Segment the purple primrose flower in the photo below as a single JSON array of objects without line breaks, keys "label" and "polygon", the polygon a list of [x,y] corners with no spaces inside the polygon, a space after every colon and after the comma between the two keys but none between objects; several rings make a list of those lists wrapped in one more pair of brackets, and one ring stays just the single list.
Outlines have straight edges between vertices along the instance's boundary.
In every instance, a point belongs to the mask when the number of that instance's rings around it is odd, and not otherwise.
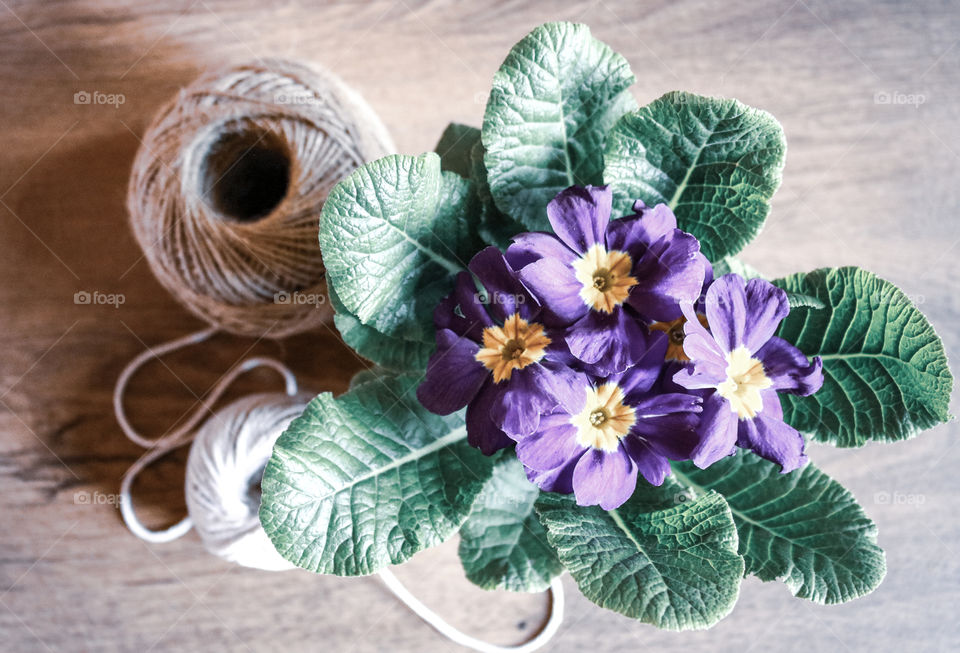
[{"label": "purple primrose flower", "polygon": [[552,411],[561,397],[569,396],[580,375],[562,363],[562,359],[570,356],[557,346],[539,321],[541,306],[519,280],[498,249],[489,247],[476,254],[466,270],[458,275],[454,292],[443,300],[434,313],[437,349],[429,361],[425,379],[417,389],[417,398],[430,411],[439,414],[449,414],[466,406],[468,441],[487,455],[513,443],[509,436],[524,436],[537,430],[541,415]]},{"label": "purple primrose flower", "polygon": [[781,321],[790,312],[786,292],[761,279],[745,280],[737,274],[728,274],[713,282],[706,294],[705,309],[707,328],[696,317],[692,303],[685,302],[680,305],[685,316],[683,350],[692,363],[673,377],[678,384],[692,390],[710,390],[704,400],[699,429],[701,440],[691,457],[697,466],[704,468],[741,447],[779,464],[784,474],[806,463],[803,435],[784,422],[778,392],[809,396],[823,384],[822,361],[818,356],[811,363],[799,349],[774,334]]},{"label": "purple primrose flower", "polygon": [[661,485],[670,470],[669,460],[688,460],[698,441],[696,429],[700,407],[700,397],[682,393],[659,393],[651,391],[661,371],[668,338],[659,334],[642,360],[625,373],[602,379],[581,377],[576,382],[575,391],[551,412],[543,416],[536,432],[517,439],[517,456],[525,466],[528,478],[544,490],[574,494],[579,505],[597,505],[606,510],[617,508],[630,498],[636,488],[638,473],[653,485]]},{"label": "purple primrose flower", "polygon": [[699,241],[677,228],[675,217],[665,204],[648,209],[641,201],[634,204],[635,215],[611,221],[612,192],[606,187],[573,187],[560,192],[547,206],[547,215],[556,235],[539,232],[517,235],[506,253],[507,260],[519,272],[521,280],[543,304],[543,322],[547,327],[563,329],[563,338],[569,350],[591,373],[602,376],[624,371],[647,350],[648,338],[643,322],[666,321],[681,317],[678,301],[698,299],[708,263],[699,250]]}]

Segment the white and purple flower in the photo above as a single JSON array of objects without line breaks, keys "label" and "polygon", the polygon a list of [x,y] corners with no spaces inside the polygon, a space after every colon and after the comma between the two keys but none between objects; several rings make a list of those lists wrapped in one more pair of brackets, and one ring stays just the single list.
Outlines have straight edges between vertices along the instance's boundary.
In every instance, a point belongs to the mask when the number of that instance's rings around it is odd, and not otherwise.
[{"label": "white and purple flower", "polygon": [[790,310],[786,292],[762,279],[745,280],[737,274],[728,274],[713,282],[706,294],[705,309],[707,328],[696,317],[692,303],[684,302],[681,307],[685,317],[683,350],[692,363],[673,377],[677,384],[692,390],[707,390],[699,427],[701,441],[690,457],[702,469],[734,452],[737,445],[780,465],[784,473],[800,468],[806,461],[803,435],[784,422],[778,391],[804,396],[816,392],[823,384],[822,361],[818,356],[811,363],[799,349],[773,334]]},{"label": "white and purple flower", "polygon": [[543,318],[546,327],[563,329],[563,338],[571,353],[593,374],[603,376],[624,371],[646,351],[648,337],[643,322],[670,321],[680,317],[678,302],[698,298],[708,264],[695,237],[678,229],[675,217],[665,204],[650,208],[637,201],[634,215],[611,221],[612,192],[605,186],[572,187],[559,193],[547,206],[547,215],[556,235],[538,232],[518,235],[506,253],[507,260],[518,271],[523,282],[544,305]]}]

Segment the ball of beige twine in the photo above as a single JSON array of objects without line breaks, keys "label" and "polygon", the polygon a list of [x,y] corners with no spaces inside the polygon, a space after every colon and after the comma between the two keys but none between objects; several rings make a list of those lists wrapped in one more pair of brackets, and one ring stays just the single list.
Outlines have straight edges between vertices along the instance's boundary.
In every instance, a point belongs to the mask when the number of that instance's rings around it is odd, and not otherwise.
[{"label": "ball of beige twine", "polygon": [[288,61],[269,60],[202,75],[161,110],[148,130],[133,166],[127,201],[133,231],[156,277],[186,308],[215,327],[240,335],[282,337],[312,328],[331,317],[317,235],[320,210],[332,186],[362,163],[395,151],[384,125],[360,96],[327,71]]}]

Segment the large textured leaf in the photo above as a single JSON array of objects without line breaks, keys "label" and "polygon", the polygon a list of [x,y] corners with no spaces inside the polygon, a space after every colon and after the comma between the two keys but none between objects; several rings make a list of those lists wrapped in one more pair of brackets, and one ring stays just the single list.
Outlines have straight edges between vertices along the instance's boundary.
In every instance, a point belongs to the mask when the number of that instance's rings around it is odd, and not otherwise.
[{"label": "large textured leaf", "polygon": [[459,554],[467,576],[472,582],[485,589],[500,589],[531,592],[546,590],[553,578],[562,572],[563,568],[547,541],[547,535],[534,510],[534,504],[540,493],[537,487],[528,481],[517,458],[511,453],[498,463],[491,478],[484,487],[461,531]]},{"label": "large textured leaf", "polygon": [[809,397],[781,396],[786,421],[816,439],[845,447],[860,446],[870,440],[888,441],[905,439],[948,419],[948,406],[953,382],[942,343],[929,322],[901,291],[891,284],[864,270],[849,267],[836,269],[822,269],[806,274],[797,274],[774,282],[788,291],[813,296],[825,304],[822,309],[794,308],[781,325],[778,335],[799,347],[807,356],[822,356],[825,381],[821,390]]},{"label": "large textured leaf", "polygon": [[332,289],[329,293],[331,304],[335,308],[334,323],[344,341],[360,355],[387,369],[403,371],[425,370],[429,357],[435,349],[433,340],[412,340],[386,335],[369,326],[365,325],[355,316],[349,313]]},{"label": "large textured leaf", "polygon": [[440,159],[435,153],[418,156],[391,155],[362,166],[334,188],[324,205],[320,220],[320,240],[328,281],[348,311],[363,323],[385,334],[415,340],[427,340],[433,335],[432,313],[437,303],[451,290],[453,275],[463,268],[480,245],[476,232],[480,211],[471,183],[452,172],[441,172]]},{"label": "large textured leaf", "polygon": [[609,130],[620,116],[637,107],[628,89],[635,79],[626,60],[603,43],[593,38],[585,25],[566,23],[548,23],[536,28],[515,45],[495,75],[484,118],[482,136],[491,191],[500,209],[533,230],[549,229],[544,207],[559,192],[570,185],[602,184],[604,141]]},{"label": "large textured leaf", "polygon": [[649,205],[666,203],[675,211],[679,227],[700,238],[702,251],[712,262],[737,252],[758,234],[769,211],[768,201],[780,185],[786,150],[786,144],[781,126],[769,113],[748,107],[733,99],[710,98],[682,92],[671,92],[620,120],[607,138],[604,181],[613,186],[615,213],[627,213],[637,198]]},{"label": "large textured leaf", "polygon": [[618,509],[606,512],[596,506],[580,508],[570,496],[543,493],[536,505],[550,542],[586,597],[601,606],[665,629],[678,630],[708,628],[728,614],[736,601],[745,564],[737,552],[737,531],[728,506],[719,494],[712,493],[697,500],[654,511],[636,496]]},{"label": "large textured leaf", "polygon": [[526,227],[504,213],[497,207],[490,190],[484,158],[485,150],[481,141],[477,141],[471,151],[471,178],[474,183],[481,206],[482,215],[480,226],[478,230],[480,236],[487,244],[496,246],[504,250],[511,244],[514,235],[527,231]]},{"label": "large textured leaf", "polygon": [[368,575],[392,564],[402,563],[419,551],[440,543],[455,533],[469,513],[474,499],[492,472],[492,461],[466,443],[464,422],[458,414],[442,417],[429,413],[416,401],[413,391],[421,375],[381,376],[358,386],[335,400],[328,392],[316,397],[278,440],[263,475],[260,522],[280,554],[298,566],[316,572],[343,575]]},{"label": "large textured leaf", "polygon": [[746,571],[765,581],[781,579],[794,595],[819,603],[832,604],[849,601],[869,593],[879,585],[885,575],[885,556],[876,541],[877,530],[849,491],[811,464],[791,473],[781,474],[778,466],[748,452],[741,451],[702,470],[690,463],[676,463],[673,468],[678,480],[702,492],[713,490],[724,495],[732,511],[739,533],[739,549],[746,561]]}]

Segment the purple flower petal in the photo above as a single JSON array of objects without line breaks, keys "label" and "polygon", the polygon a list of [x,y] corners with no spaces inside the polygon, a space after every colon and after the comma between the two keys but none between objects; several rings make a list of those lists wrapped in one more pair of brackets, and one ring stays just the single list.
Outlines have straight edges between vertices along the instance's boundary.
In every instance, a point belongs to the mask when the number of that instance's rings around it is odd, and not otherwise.
[{"label": "purple flower petal", "polygon": [[446,415],[462,408],[475,397],[480,388],[490,375],[484,366],[474,358],[480,347],[471,340],[459,336],[449,329],[443,329],[437,332],[437,350],[429,359],[425,380],[417,387],[417,397],[421,404],[433,413]]},{"label": "purple flower petal", "polygon": [[612,453],[596,449],[589,450],[581,457],[574,470],[573,477],[573,486],[576,497],[577,504],[583,506],[598,505],[605,510],[616,509],[628,500],[635,491],[638,469],[622,446]]},{"label": "purple flower petal", "polygon": [[626,313],[622,307],[615,307],[612,313],[603,313],[591,310],[568,329],[565,340],[572,354],[589,367],[589,371],[597,376],[604,377],[624,371],[645,353],[646,338],[644,330],[638,322]]},{"label": "purple flower petal", "polygon": [[686,320],[684,324],[684,351],[694,364],[686,366],[674,376],[673,380],[680,385],[689,389],[713,388],[726,378],[727,361],[724,352],[712,335],[703,327],[693,310],[693,305],[687,301],[680,305]]},{"label": "purple flower petal", "polygon": [[648,392],[657,380],[665,363],[664,357],[668,344],[668,336],[662,332],[652,332],[646,336],[647,346],[646,351],[633,366],[628,369],[617,381],[623,391],[629,404],[632,397],[640,395]]},{"label": "purple flower petal", "polygon": [[643,398],[633,405],[637,419],[630,432],[632,438],[643,440],[650,449],[660,455],[675,460],[687,460],[700,440],[696,430],[699,423],[699,414],[702,410],[702,400],[698,396],[682,393],[670,393],[668,394],[653,394]]},{"label": "purple flower petal", "polygon": [[582,285],[577,279],[572,268],[567,264],[555,258],[543,258],[524,267],[520,272],[520,279],[543,304],[543,322],[549,327],[565,327],[579,319],[590,310],[579,295]]},{"label": "purple flower petal", "polygon": [[689,460],[700,440],[697,430],[699,423],[699,414],[690,412],[679,412],[665,415],[646,417],[637,421],[632,429],[630,438],[637,438],[645,441],[650,449],[660,455],[672,460]]},{"label": "purple flower petal", "polygon": [[548,413],[559,404],[558,400],[550,394],[544,384],[552,372],[546,371],[539,365],[531,365],[525,368],[513,370],[510,380],[496,385],[503,388],[491,407],[493,420],[510,436],[515,439],[529,435],[538,429],[541,413]]},{"label": "purple flower petal", "polygon": [[438,330],[449,329],[458,335],[466,336],[478,343],[482,340],[483,329],[494,324],[485,307],[479,300],[477,290],[470,273],[462,270],[457,276],[454,291],[441,302],[434,311],[434,324]]},{"label": "purple flower petal", "polygon": [[[642,211],[635,211],[635,216],[629,216],[613,221],[607,229],[607,249],[616,249],[630,253],[635,259],[641,256],[649,245],[665,237],[670,238],[678,231],[675,216],[666,204],[659,204],[651,208],[644,207]],[[633,206],[636,210],[637,203]]]},{"label": "purple flower petal", "polygon": [[727,352],[743,345],[753,354],[774,334],[779,324],[789,311],[789,306],[785,291],[762,279],[751,279],[748,283],[738,274],[728,274],[714,281],[707,292],[706,301],[706,316],[713,336]]},{"label": "purple flower petal", "polygon": [[680,367],[673,377],[673,381],[681,386],[691,390],[698,389],[714,388],[726,378],[727,361],[718,344],[700,323],[693,313],[692,305],[688,303],[681,304],[686,320],[684,324],[684,351],[693,363]]},{"label": "purple flower petal", "polygon": [[[721,347],[724,353],[728,353],[741,345],[746,327],[747,314],[745,280],[737,274],[728,274],[714,281],[707,292],[706,301],[706,315],[712,336]],[[691,322],[688,317],[687,325]]]},{"label": "purple flower petal", "polygon": [[545,358],[540,365],[528,368],[533,378],[533,383],[571,415],[581,411],[586,400],[586,390],[590,383],[588,377],[584,374],[571,369],[568,365]]},{"label": "purple flower petal", "polygon": [[485,307],[500,323],[517,312],[526,320],[531,320],[539,313],[540,305],[530,294],[517,275],[508,265],[502,253],[495,247],[490,246],[480,251],[471,260],[468,267],[485,288],[487,295]]},{"label": "purple flower petal", "polygon": [[631,458],[637,467],[640,474],[651,484],[659,487],[670,472],[669,460],[651,447],[649,443],[639,438],[629,437],[624,440],[624,444]]},{"label": "purple flower petal", "polygon": [[547,206],[547,216],[557,236],[575,252],[584,253],[593,243],[604,242],[604,236],[610,218],[612,203],[612,192],[607,186],[573,186],[559,193]]},{"label": "purple flower petal", "polygon": [[766,375],[773,383],[773,389],[803,396],[807,396],[819,390],[823,383],[822,360],[819,356],[810,361],[797,347],[774,335],[755,355],[762,361]]},{"label": "purple flower petal", "polygon": [[605,246],[608,251],[616,250],[627,252],[635,262],[641,258],[651,241],[648,233],[641,222],[639,216],[629,216],[611,221],[605,233]]},{"label": "purple flower petal", "polygon": [[551,470],[541,471],[536,471],[529,468],[525,468],[525,472],[528,479],[539,487],[544,491],[568,494],[573,493],[573,473],[580,458],[574,458],[566,464],[562,466]]},{"label": "purple flower petal", "polygon": [[695,395],[683,393],[671,393],[667,394],[651,394],[635,402],[626,402],[632,405],[638,418],[646,416],[664,415],[670,413],[700,413],[702,409],[702,399]]},{"label": "purple flower petal", "polygon": [[631,290],[628,302],[636,311],[649,320],[670,321],[681,316],[678,303],[682,301],[694,302],[700,297],[705,274],[704,259],[699,250],[699,241],[691,235],[679,230],[674,230],[671,235],[661,237],[649,245],[639,260],[634,260],[633,276],[637,279],[637,283]]},{"label": "purple flower petal", "polygon": [[566,264],[571,264],[578,258],[578,254],[569,248],[554,235],[543,232],[528,232],[513,237],[513,242],[508,248],[505,254],[505,258],[514,269],[519,271],[524,267],[537,260],[544,258],[551,258],[556,259]]},{"label": "purple flower petal", "polygon": [[737,441],[738,427],[738,419],[727,401],[715,392],[704,400],[698,431],[700,440],[690,456],[697,467],[705,468],[724,457],[734,453]]},{"label": "purple flower petal", "polygon": [[804,453],[805,441],[801,433],[782,421],[782,411],[777,393],[771,389],[763,392],[763,408],[754,419],[739,420],[738,446],[751,450],[758,455],[780,465],[782,473],[787,473],[803,466],[807,461],[807,457]]},{"label": "purple flower petal", "polygon": [[474,399],[468,404],[466,412],[466,425],[469,444],[477,448],[486,455],[490,455],[503,448],[510,446],[513,442],[493,421],[491,417],[492,405],[500,393],[490,378],[487,383],[482,387]]},{"label": "purple flower petal", "polygon": [[780,323],[789,313],[789,302],[785,291],[762,279],[756,278],[748,281],[745,287],[746,305],[748,317],[742,343],[754,354],[774,335]]},{"label": "purple flower petal", "polygon": [[669,234],[678,227],[675,215],[668,205],[663,203],[658,204],[652,207],[647,207],[641,200],[634,202],[633,211],[641,220],[648,235],[647,242],[651,242],[662,236]]},{"label": "purple flower petal", "polygon": [[564,412],[541,417],[541,426],[534,434],[518,439],[516,451],[519,459],[527,468],[538,471],[547,471],[561,467],[572,461],[578,460],[586,448],[576,442],[576,428],[570,422],[570,416]]},{"label": "purple flower petal", "polygon": [[714,274],[712,265],[701,252],[702,259],[704,266],[705,272],[703,285],[700,297],[694,307],[696,313],[705,314],[705,304],[706,294],[714,280]]}]

